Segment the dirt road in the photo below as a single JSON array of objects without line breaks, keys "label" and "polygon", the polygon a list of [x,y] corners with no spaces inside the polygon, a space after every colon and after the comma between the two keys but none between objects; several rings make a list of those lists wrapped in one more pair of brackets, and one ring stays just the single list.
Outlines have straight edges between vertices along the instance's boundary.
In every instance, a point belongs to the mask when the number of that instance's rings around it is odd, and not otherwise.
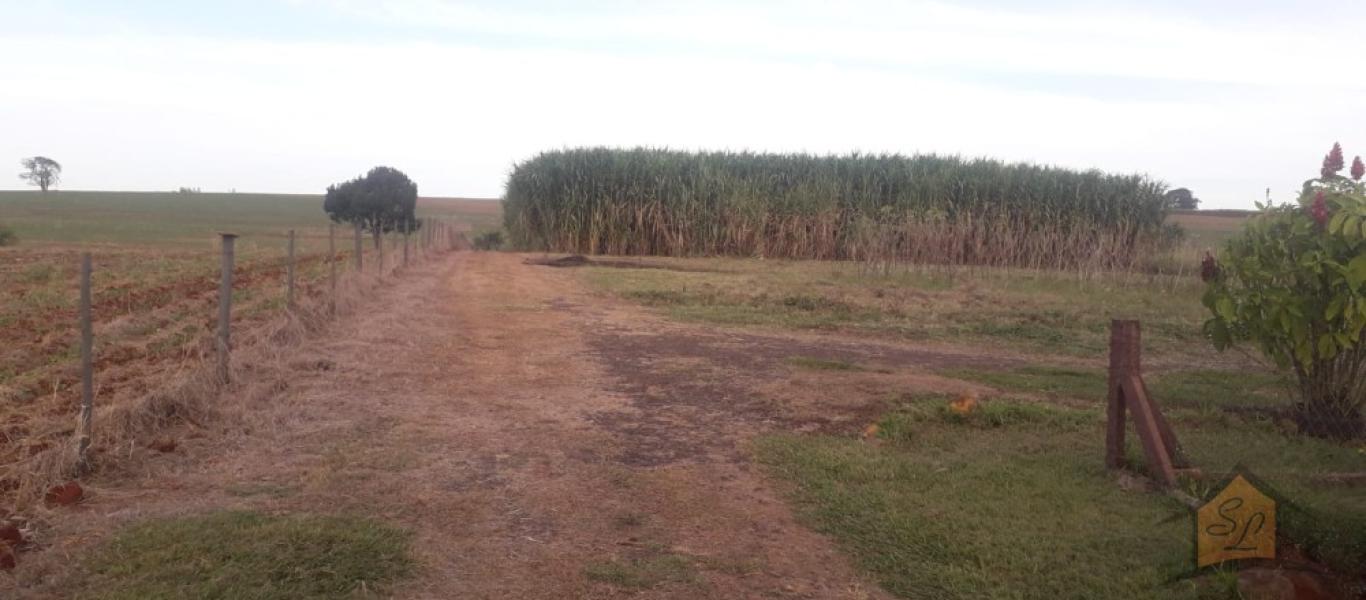
[{"label": "dirt road", "polygon": [[[461,253],[415,268],[373,300],[376,309],[341,320],[299,361],[304,367],[250,431],[187,442],[177,454],[149,458],[143,475],[94,482],[91,498],[56,528],[57,540],[88,540],[127,520],[223,507],[369,514],[415,530],[414,547],[422,566],[417,576],[393,590],[403,598],[883,598],[886,594],[856,573],[828,539],[802,527],[749,456],[747,442],[762,432],[856,427],[870,412],[870,398],[907,385],[924,384],[924,377],[887,374],[884,389],[838,389],[840,374],[821,374],[821,386],[782,366],[783,356],[853,355],[870,360],[960,361],[968,358],[820,341],[730,333],[668,322],[584,289],[571,271],[522,264],[520,256],[498,253]],[[645,589],[615,579],[613,566],[668,565]]]}]

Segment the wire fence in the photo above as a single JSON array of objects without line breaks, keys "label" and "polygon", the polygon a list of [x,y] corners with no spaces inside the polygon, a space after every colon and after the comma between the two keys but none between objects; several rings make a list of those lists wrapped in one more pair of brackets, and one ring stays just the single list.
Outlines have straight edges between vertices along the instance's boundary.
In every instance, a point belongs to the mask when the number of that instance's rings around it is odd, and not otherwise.
[{"label": "wire fence", "polygon": [[429,219],[417,230],[391,234],[362,232],[360,228],[330,224],[303,235],[297,230],[243,237],[225,231],[217,237],[217,285],[202,271],[186,271],[183,278],[157,279],[140,286],[120,284],[114,274],[100,273],[100,252],[82,252],[76,271],[75,350],[33,363],[36,379],[52,378],[50,399],[30,393],[6,409],[0,432],[0,494],[10,496],[16,509],[43,498],[51,505],[60,482],[88,475],[106,461],[119,459],[170,424],[185,421],[197,426],[218,408],[213,405],[222,392],[243,389],[269,360],[258,360],[342,314],[371,291],[400,280],[406,270],[450,251],[469,247],[462,230],[449,221]]}]

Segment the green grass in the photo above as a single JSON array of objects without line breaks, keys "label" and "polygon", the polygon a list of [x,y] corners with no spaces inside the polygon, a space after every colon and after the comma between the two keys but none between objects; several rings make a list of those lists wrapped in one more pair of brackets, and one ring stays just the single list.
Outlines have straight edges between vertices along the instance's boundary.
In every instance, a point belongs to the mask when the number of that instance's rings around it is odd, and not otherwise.
[{"label": "green grass", "polygon": [[667,583],[694,583],[698,581],[697,572],[692,560],[682,555],[666,553],[647,557],[593,562],[584,567],[584,574],[588,579],[630,589],[648,589]]},{"label": "green grass", "polygon": [[297,599],[357,597],[376,590],[410,573],[413,564],[408,555],[409,534],[393,527],[363,518],[300,515],[274,516],[251,512],[217,512],[204,515],[146,522],[123,529],[85,564],[88,575],[78,597],[96,599]]},{"label": "green grass", "polygon": [[[281,244],[288,229],[300,230],[301,250],[318,251],[325,248],[328,222],[323,212],[321,195],[229,193],[115,192],[72,192],[0,191],[0,213],[25,245],[38,243],[135,245],[141,247],[190,247],[213,251],[217,232],[230,231],[243,235],[242,243]],[[418,199],[418,217],[457,218],[478,227],[495,226],[500,217],[497,211],[471,211],[468,204],[457,204],[440,200]]]},{"label": "green grass", "polygon": [[1217,356],[1200,331],[1207,314],[1199,300],[1201,285],[1197,279],[1163,279],[1156,283],[1131,275],[1100,275],[1087,279],[1055,272],[989,269],[917,269],[885,276],[864,274],[856,264],[836,262],[729,259],[690,260],[656,259],[660,264],[685,266],[693,270],[585,268],[585,277],[595,288],[656,308],[676,319],[713,324],[816,330],[835,330],[913,340],[948,341],[1001,346],[1042,354],[1075,357],[1102,357],[1108,348],[1109,325],[1112,318],[1137,318],[1143,322],[1145,351],[1154,356],[1190,356],[1206,362],[1240,362],[1237,355]]},{"label": "green grass", "polygon": [[995,371],[972,369],[949,369],[940,372],[946,376],[985,384],[1004,391],[1033,393],[1053,397],[1085,399],[1103,399],[1107,396],[1106,376],[1104,372],[1080,369],[1042,366],[1026,366],[1014,369]]},{"label": "green grass", "polygon": [[[1003,598],[1092,599],[1225,597],[1221,588],[1204,589],[1189,581],[1168,586],[1164,582],[1188,571],[1192,544],[1189,521],[1163,522],[1185,508],[1163,494],[1122,489],[1103,468],[1103,417],[1099,408],[1082,410],[1034,402],[988,399],[977,412],[964,416],[946,409],[948,397],[909,397],[879,422],[880,445],[837,436],[781,434],[759,439],[756,455],[771,473],[787,482],[789,496],[806,522],[832,537],[889,592],[903,598]],[[1318,441],[1281,435],[1273,429],[1242,423],[1232,427],[1206,425],[1193,430],[1178,420],[1176,427],[1191,453],[1200,458],[1253,459],[1265,471],[1280,474],[1303,468],[1332,469],[1360,460],[1358,452]],[[1365,558],[1366,528],[1357,527],[1366,512],[1357,492],[1306,488],[1288,479],[1273,478],[1273,485],[1315,514],[1314,518],[1288,519],[1281,528],[1309,545],[1324,560],[1344,570]],[[1226,461],[1208,460],[1209,470],[1229,467]]]},{"label": "green grass", "polygon": [[[1165,407],[1202,410],[1252,408],[1271,408],[1288,406],[1290,402],[1283,386],[1284,378],[1273,373],[1198,369],[1168,372],[1146,377],[1150,393]],[[1038,366],[1026,366],[1007,370],[951,369],[940,371],[942,375],[989,385],[1002,391],[1030,393],[1056,398],[1098,401],[1107,397],[1107,376],[1103,370]]]},{"label": "green grass", "polygon": [[838,360],[832,360],[800,356],[794,356],[786,358],[785,362],[795,367],[812,370],[835,371],[866,371],[867,369],[850,362]]}]

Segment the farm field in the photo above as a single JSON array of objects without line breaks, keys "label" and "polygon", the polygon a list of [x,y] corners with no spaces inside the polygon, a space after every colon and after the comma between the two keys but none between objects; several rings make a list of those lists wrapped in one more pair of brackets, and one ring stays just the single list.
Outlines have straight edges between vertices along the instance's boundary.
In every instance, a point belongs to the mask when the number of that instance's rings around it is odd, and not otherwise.
[{"label": "farm field", "polygon": [[1181,226],[1186,232],[1188,244],[1197,249],[1215,249],[1240,229],[1243,224],[1255,211],[1221,210],[1208,210],[1190,211],[1172,210],[1165,221]]},{"label": "farm field", "polygon": [[[253,194],[70,192],[0,192],[0,221],[16,231],[20,244],[0,248],[0,336],[8,342],[0,348],[0,464],[8,465],[59,445],[70,435],[72,422],[62,416],[74,414],[79,398],[78,341],[76,318],[80,253],[93,253],[92,300],[101,396],[113,403],[147,394],[158,382],[183,371],[186,361],[208,353],[207,338],[214,325],[219,266],[217,231],[238,232],[234,289],[234,322],[255,325],[276,317],[284,305],[287,230],[296,229],[297,280],[301,302],[317,302],[323,297],[327,272],[327,222],[321,210],[321,197]],[[421,203],[420,217],[460,218],[464,228],[487,226],[498,218],[497,202],[429,198]],[[349,229],[338,234],[337,260],[347,272],[353,247]],[[401,249],[391,244],[389,268],[395,264]],[[367,238],[363,250],[375,261],[374,250]],[[6,474],[0,489],[14,486],[14,479]]]},{"label": "farm field", "polygon": [[[1188,569],[1192,540],[1184,506],[1136,477],[1109,474],[1103,467],[1106,346],[1110,318],[1139,318],[1144,323],[1144,373],[1194,464],[1215,477],[1242,463],[1297,505],[1281,522],[1301,551],[1343,575],[1366,560],[1366,490],[1327,477],[1366,470],[1363,447],[1298,436],[1276,413],[1289,404],[1278,375],[1240,352],[1214,353],[1202,336],[1197,278],[976,267],[923,267],[870,270],[855,262],[757,259],[593,257],[606,265],[557,268],[536,264],[545,254],[458,252],[416,265],[360,300],[367,307],[327,325],[251,386],[231,390],[222,400],[240,408],[217,424],[168,424],[173,452],[121,447],[123,466],[94,474],[78,511],[42,513],[36,536],[61,551],[26,552],[10,583],[25,597],[138,597],[250,592],[252,570],[269,572],[270,563],[228,564],[214,579],[183,568],[186,556],[217,560],[198,539],[238,527],[260,532],[261,546],[233,546],[252,556],[286,547],[273,539],[352,540],[378,560],[341,556],[351,568],[334,588],[289,588],[278,597],[327,597],[371,583],[394,597],[663,598],[1234,598],[1232,577],[1168,582]],[[97,287],[97,297],[120,298],[119,289],[155,290],[114,305],[100,329],[123,354],[145,362],[153,345],[121,323],[140,324],[155,341],[178,324],[202,333],[213,296],[214,254],[168,227],[155,243],[102,242],[103,270],[120,276]],[[0,250],[7,266],[5,306],[34,327],[69,313],[70,266],[34,267],[69,262],[84,246],[41,237],[42,218],[19,227],[23,245]],[[303,230],[311,252],[326,229],[292,205],[272,222],[244,223],[242,319],[266,319],[281,303],[277,227]],[[471,231],[498,223],[495,205],[451,202],[445,213]],[[60,373],[71,351],[54,324],[47,368]],[[962,416],[947,407],[964,392],[979,397],[980,409]],[[280,555],[282,568],[310,568],[317,556]],[[189,581],[230,581],[244,588],[192,587]],[[151,369],[126,375],[129,387],[158,375]],[[305,279],[315,286],[326,274],[320,261]],[[49,285],[52,305],[28,299]],[[1209,480],[1187,482],[1187,492],[1202,494]],[[1143,463],[1132,435],[1128,455]],[[72,406],[59,387],[60,410]]]},{"label": "farm field", "polygon": [[[1102,469],[1106,355],[1110,318],[1138,318],[1144,325],[1144,363],[1151,390],[1167,409],[1191,461],[1214,474],[1245,465],[1316,517],[1302,522],[1282,522],[1339,568],[1351,572],[1366,559],[1366,490],[1327,483],[1332,473],[1359,472],[1366,466],[1366,448],[1296,436],[1290,423],[1266,415],[1291,404],[1281,375],[1240,352],[1216,353],[1199,333],[1207,312],[1199,303],[1201,283],[1130,275],[1084,278],[1059,273],[981,269],[912,268],[890,276],[866,275],[858,265],[791,261],[649,259],[647,269],[593,268],[583,274],[590,285],[679,321],[767,334],[783,332],[917,346],[984,358],[976,362],[923,365],[841,351],[837,345],[787,356],[781,368],[800,373],[784,391],[827,385],[837,388],[816,394],[864,395],[871,433],[850,427],[833,435],[779,434],[757,438],[759,460],[792,485],[787,491],[811,524],[834,537],[889,589],[905,597],[997,597],[1023,588],[1039,590],[1038,597],[1144,597],[1156,582],[1174,576],[1190,553],[1181,535],[1162,535],[1162,514],[1180,514],[1180,504],[1158,495],[1124,493]],[[983,413],[963,418],[947,410],[950,400],[969,387],[986,397]],[[1093,559],[1033,552],[1032,544],[1050,548],[1089,548]],[[1109,534],[1131,541],[1114,556],[1090,544]],[[914,384],[891,384],[908,370],[919,375]],[[1143,463],[1136,441],[1130,440],[1131,461]],[[1190,493],[1201,495],[1201,483],[1191,482]],[[894,557],[915,557],[909,566]]]}]

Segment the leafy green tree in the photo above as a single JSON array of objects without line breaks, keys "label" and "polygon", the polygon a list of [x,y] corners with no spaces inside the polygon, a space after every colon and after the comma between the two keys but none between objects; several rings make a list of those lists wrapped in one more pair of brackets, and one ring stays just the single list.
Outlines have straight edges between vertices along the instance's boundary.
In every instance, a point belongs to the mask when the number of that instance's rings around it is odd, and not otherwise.
[{"label": "leafy green tree", "polygon": [[392,168],[382,166],[373,168],[365,175],[327,188],[323,208],[333,222],[359,224],[362,230],[371,234],[377,248],[380,242],[380,234],[392,232],[414,232],[420,228],[422,222],[415,217],[417,186],[402,172]]},{"label": "leafy green tree", "polygon": [[41,191],[46,193],[51,186],[59,183],[62,170],[62,166],[55,160],[42,156],[36,156],[20,160],[24,171],[19,175],[20,179],[26,180],[28,184],[40,187]]},{"label": "leafy green tree", "polygon": [[1341,175],[1344,165],[1341,149],[1337,145],[1324,161],[1319,178],[1306,181],[1297,205],[1257,205],[1262,211],[1247,223],[1242,233],[1227,242],[1217,262],[1208,256],[1201,274],[1209,284],[1202,300],[1213,316],[1204,325],[1206,333],[1220,351],[1242,341],[1254,342],[1266,356],[1294,373],[1299,400],[1295,412],[1302,431],[1323,437],[1355,437],[1366,433],[1361,414],[1366,403],[1366,341],[1361,338],[1366,325],[1366,185],[1361,180],[1361,169],[1353,169],[1351,178]]},{"label": "leafy green tree", "polygon": [[1168,208],[1184,210],[1197,210],[1200,200],[1194,196],[1190,189],[1184,188],[1176,188],[1165,193],[1165,198]]}]

